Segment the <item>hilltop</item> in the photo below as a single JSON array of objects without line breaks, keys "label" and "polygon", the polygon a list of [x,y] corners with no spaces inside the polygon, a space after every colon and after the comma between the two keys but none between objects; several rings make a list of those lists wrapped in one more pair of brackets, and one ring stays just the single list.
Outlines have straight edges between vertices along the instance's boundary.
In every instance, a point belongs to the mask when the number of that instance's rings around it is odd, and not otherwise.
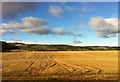
[{"label": "hilltop", "polygon": [[0,43],[2,46],[2,50],[3,52],[10,51],[91,51],[104,50],[102,51],[111,50],[119,50],[119,47],[115,47],[105,46],[79,46],[65,45],[54,45],[40,44],[31,44],[17,43],[7,43],[3,41],[0,42]]}]

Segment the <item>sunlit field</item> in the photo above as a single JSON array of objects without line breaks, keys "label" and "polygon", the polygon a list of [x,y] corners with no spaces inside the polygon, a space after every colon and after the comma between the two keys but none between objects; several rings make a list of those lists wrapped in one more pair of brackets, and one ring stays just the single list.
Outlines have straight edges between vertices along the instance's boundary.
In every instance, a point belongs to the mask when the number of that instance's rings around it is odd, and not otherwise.
[{"label": "sunlit field", "polygon": [[118,51],[43,51],[39,52],[37,51],[34,51],[30,52],[3,52],[2,55],[2,76],[3,80],[46,80],[50,79],[67,80],[117,80],[118,78]]}]

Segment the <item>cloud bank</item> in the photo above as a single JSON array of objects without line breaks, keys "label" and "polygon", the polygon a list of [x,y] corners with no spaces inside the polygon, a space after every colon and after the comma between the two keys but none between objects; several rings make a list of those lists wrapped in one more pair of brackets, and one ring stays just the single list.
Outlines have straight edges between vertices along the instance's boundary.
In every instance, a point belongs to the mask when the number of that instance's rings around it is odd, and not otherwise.
[{"label": "cloud bank", "polygon": [[51,29],[47,27],[48,22],[45,20],[40,18],[32,17],[24,17],[26,18],[22,18],[21,21],[22,22],[14,22],[4,23],[1,25],[3,29],[4,28],[10,28],[15,29],[20,31],[34,34],[43,35],[51,34],[60,35],[66,35],[79,36],[83,36],[80,34],[76,34],[70,31],[66,31],[62,28],[54,28],[52,31]]},{"label": "cloud bank", "polygon": [[40,35],[44,34],[48,34],[52,33],[50,29],[46,26],[47,22],[46,20],[38,18],[32,17],[26,17],[21,19],[21,23],[16,22],[4,23],[2,24],[2,28],[11,28],[21,31],[31,33],[40,34]]},{"label": "cloud bank", "polygon": [[120,31],[120,28],[118,26],[118,21],[120,24],[120,20],[119,22],[118,18],[108,18],[96,17],[92,17],[89,22],[89,26],[94,30],[98,32],[97,33],[98,37],[109,38],[109,37],[113,37],[117,36]]}]

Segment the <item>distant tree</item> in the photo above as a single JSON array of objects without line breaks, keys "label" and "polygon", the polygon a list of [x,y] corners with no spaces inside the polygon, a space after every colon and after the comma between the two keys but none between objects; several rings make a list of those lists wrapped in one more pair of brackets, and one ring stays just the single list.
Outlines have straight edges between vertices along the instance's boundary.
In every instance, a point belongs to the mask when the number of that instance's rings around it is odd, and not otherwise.
[{"label": "distant tree", "polygon": [[9,51],[13,49],[19,49],[19,47],[13,44],[7,43],[2,41],[1,40],[0,45],[2,48],[0,52],[4,52]]}]

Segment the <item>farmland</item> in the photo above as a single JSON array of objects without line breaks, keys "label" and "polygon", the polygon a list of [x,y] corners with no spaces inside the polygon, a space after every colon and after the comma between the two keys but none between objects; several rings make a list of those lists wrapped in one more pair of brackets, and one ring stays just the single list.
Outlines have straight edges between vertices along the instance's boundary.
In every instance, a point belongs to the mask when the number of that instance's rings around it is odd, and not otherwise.
[{"label": "farmland", "polygon": [[50,79],[67,80],[117,80],[118,78],[118,51],[28,51],[26,52],[3,52],[2,55],[2,76],[3,80],[46,80]]}]

